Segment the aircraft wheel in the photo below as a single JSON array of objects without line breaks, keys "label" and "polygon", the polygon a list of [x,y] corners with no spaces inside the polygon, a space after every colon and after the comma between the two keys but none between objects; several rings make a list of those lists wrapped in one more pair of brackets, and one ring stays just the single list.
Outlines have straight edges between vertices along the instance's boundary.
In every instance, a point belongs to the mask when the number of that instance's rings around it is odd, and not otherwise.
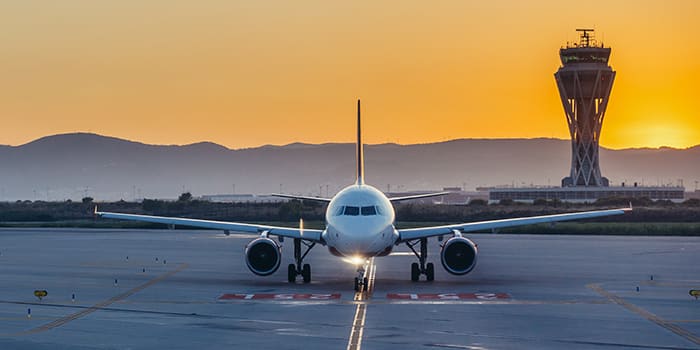
[{"label": "aircraft wheel", "polygon": [[295,283],[297,274],[296,271],[296,266],[293,264],[289,264],[288,267],[288,282],[291,283]]},{"label": "aircraft wheel", "polygon": [[304,264],[303,267],[302,272],[303,282],[305,283],[309,283],[311,280],[311,268],[309,264]]},{"label": "aircraft wheel", "polygon": [[357,293],[358,292],[360,291],[360,287],[359,278],[355,277],[354,282],[354,289]]},{"label": "aircraft wheel", "polygon": [[368,278],[366,277],[364,277],[363,282],[364,290],[367,291],[368,289]]},{"label": "aircraft wheel", "polygon": [[411,280],[414,281],[414,282],[419,280],[420,275],[420,271],[418,263],[415,263],[415,262],[411,264]]},{"label": "aircraft wheel", "polygon": [[432,263],[427,263],[426,270],[426,277],[427,281],[433,281],[434,279],[434,264]]}]

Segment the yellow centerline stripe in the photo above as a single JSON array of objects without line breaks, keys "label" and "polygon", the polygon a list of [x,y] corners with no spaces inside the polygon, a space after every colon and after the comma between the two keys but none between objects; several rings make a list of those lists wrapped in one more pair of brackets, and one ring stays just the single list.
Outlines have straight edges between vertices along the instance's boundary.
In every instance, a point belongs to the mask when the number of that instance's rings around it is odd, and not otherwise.
[{"label": "yellow centerline stripe", "polygon": [[132,295],[153,285],[187,268],[189,265],[182,263],[176,269],[161,275],[152,279],[147,282],[109,299],[103,301],[83,310],[55,320],[42,326],[18,333],[15,335],[29,335],[49,330],[66,324],[72,321],[99,310],[113,303],[127,298]]},{"label": "yellow centerline stripe", "polygon": [[622,298],[604,289],[598,284],[590,284],[585,286],[595,291],[609,300],[619,305],[668,330],[696,344],[700,345],[700,337],[699,337],[679,326],[671,323],[644,309],[628,302]]}]

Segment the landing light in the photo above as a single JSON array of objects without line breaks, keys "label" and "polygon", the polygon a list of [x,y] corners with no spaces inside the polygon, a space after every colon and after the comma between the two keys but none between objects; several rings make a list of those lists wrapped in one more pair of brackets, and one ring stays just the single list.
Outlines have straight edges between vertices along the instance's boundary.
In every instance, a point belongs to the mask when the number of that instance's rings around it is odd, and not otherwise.
[{"label": "landing light", "polygon": [[355,256],[351,257],[341,259],[347,263],[349,263],[355,265],[361,265],[366,263],[367,261],[367,259],[363,257],[359,256]]}]

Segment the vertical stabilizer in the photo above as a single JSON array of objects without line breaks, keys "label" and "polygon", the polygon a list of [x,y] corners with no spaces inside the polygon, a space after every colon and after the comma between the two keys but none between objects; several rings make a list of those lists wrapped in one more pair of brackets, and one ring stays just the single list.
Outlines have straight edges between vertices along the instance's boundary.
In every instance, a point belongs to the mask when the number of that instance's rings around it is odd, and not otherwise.
[{"label": "vertical stabilizer", "polygon": [[356,183],[359,185],[364,185],[364,170],[363,149],[363,145],[361,137],[361,118],[360,105],[360,101],[358,98],[357,105],[357,138],[356,145],[357,151],[356,155],[357,161],[357,179]]}]

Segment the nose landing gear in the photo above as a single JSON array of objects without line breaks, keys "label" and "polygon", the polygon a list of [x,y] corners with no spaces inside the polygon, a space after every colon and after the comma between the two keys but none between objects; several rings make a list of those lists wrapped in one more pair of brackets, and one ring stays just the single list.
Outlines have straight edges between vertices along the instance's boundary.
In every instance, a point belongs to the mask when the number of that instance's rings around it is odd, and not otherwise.
[{"label": "nose landing gear", "polygon": [[366,291],[368,287],[368,279],[365,275],[365,267],[367,263],[361,265],[359,265],[357,269],[358,277],[355,277],[354,282],[354,289],[357,293],[358,292]]},{"label": "nose landing gear", "polygon": [[[303,260],[309,252],[315,245],[315,242],[308,243],[298,238],[294,238],[294,254],[295,264],[288,264],[288,283],[295,283],[297,275],[301,275],[304,283],[309,283],[311,280],[311,268],[309,264],[303,264]],[[302,255],[302,242],[306,247],[305,251]]]},{"label": "nose landing gear", "polygon": [[[419,264],[415,262],[411,264],[411,280],[415,282],[419,280],[421,274],[425,274],[427,281],[434,281],[434,263],[426,263],[427,257],[427,238],[421,238],[420,240],[411,242],[406,242],[406,244],[413,252],[419,260]],[[420,244],[420,253],[417,252],[413,246]]]}]

